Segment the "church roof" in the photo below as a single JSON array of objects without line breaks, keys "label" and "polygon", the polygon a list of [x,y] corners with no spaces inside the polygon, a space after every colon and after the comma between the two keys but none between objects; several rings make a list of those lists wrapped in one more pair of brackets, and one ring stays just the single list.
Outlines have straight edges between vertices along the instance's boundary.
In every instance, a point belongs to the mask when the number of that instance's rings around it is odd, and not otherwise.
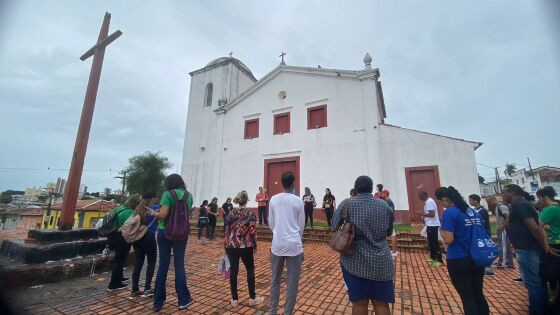
[{"label": "church roof", "polygon": [[242,93],[235,99],[231,100],[228,104],[215,110],[215,112],[221,112],[230,109],[252,94],[262,86],[282,72],[300,73],[302,74],[333,77],[339,77],[359,80],[370,79],[376,79],[380,76],[378,68],[372,69],[358,70],[360,71],[309,67],[291,66],[281,64],[255,83],[255,84]]},{"label": "church roof", "polygon": [[449,139],[461,141],[471,143],[475,145],[474,150],[478,149],[484,143],[474,141],[466,140],[458,138],[451,137],[438,134],[421,131],[413,129],[407,128],[402,127],[384,123],[382,123],[379,125],[407,130],[410,131],[421,133],[434,136],[447,138]]},{"label": "church roof", "polygon": [[238,59],[233,57],[221,57],[215,59],[211,61],[204,67],[200,69],[191,72],[188,74],[192,76],[192,75],[204,72],[217,67],[231,63],[235,65],[241,70],[247,74],[253,81],[257,81],[253,74],[247,66],[242,62]]}]

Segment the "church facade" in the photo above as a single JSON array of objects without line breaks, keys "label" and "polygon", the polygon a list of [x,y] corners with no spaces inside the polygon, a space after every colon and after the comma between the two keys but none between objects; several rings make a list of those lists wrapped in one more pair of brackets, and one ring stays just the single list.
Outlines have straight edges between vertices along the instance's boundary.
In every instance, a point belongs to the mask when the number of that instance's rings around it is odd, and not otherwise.
[{"label": "church facade", "polygon": [[[236,58],[225,57],[214,60],[204,67],[190,73],[191,80],[184,150],[181,173],[189,189],[194,195],[197,206],[204,199],[218,198],[220,203],[242,190],[247,190],[252,200],[260,186],[267,188],[270,196],[281,191],[280,177],[284,171],[292,171],[296,176],[296,191],[301,197],[304,187],[309,187],[316,198],[322,200],[325,188],[329,187],[339,202],[347,197],[357,175],[369,175],[375,183],[382,183],[390,192],[396,208],[395,219],[400,222],[419,221],[423,206],[417,196],[419,188],[432,194],[439,185],[453,185],[465,195],[479,192],[474,151],[479,147],[480,143],[403,128],[385,123],[386,115],[379,70],[371,67],[371,58],[368,53],[363,61],[365,65],[363,70],[345,70],[291,66],[282,63],[258,81],[248,68]],[[248,206],[257,206],[253,199]]]}]

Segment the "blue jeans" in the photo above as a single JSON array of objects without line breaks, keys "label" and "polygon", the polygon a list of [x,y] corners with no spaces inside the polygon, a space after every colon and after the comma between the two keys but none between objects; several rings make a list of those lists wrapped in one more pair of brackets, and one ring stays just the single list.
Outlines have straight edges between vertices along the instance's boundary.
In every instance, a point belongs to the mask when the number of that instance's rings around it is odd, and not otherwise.
[{"label": "blue jeans", "polygon": [[187,241],[170,241],[165,238],[164,230],[158,230],[157,237],[157,242],[159,249],[159,265],[156,278],[154,305],[155,308],[161,308],[165,302],[166,296],[166,283],[167,275],[170,263],[171,249],[173,249],[174,256],[175,278],[175,288],[177,293],[179,306],[183,306],[187,304],[191,301],[191,296],[187,286],[187,282],[184,263],[185,259],[185,253]]},{"label": "blue jeans", "polygon": [[516,249],[516,256],[519,266],[522,280],[528,291],[529,299],[529,312],[531,315],[535,314],[544,314],[548,304],[547,290],[544,283],[541,279],[540,274],[540,265],[542,260],[543,252],[542,250],[526,250]]}]

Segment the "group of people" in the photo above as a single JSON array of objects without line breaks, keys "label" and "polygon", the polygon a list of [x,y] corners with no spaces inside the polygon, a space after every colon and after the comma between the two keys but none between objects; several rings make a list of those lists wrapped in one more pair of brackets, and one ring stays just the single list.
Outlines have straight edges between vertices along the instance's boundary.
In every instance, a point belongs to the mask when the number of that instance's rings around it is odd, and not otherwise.
[{"label": "group of people", "polygon": [[[339,262],[354,314],[367,314],[370,301],[377,314],[390,314],[389,304],[394,302],[394,283],[395,271],[391,248],[386,241],[388,236],[394,236],[394,205],[383,185],[377,185],[377,192],[373,195],[373,181],[367,176],[360,176],[356,180],[349,199],[342,200],[335,211],[336,199],[327,188],[322,206],[326,213],[331,231],[337,231],[344,222],[354,225],[353,253],[349,256],[341,255]],[[194,303],[187,286],[184,262],[187,241],[169,241],[165,236],[168,216],[177,202],[185,202],[192,211],[193,196],[188,192],[180,175],[172,174],[166,178],[164,183],[166,190],[159,203],[152,193],[131,196],[123,205],[114,210],[118,215],[118,224],[122,225],[130,216],[137,215],[149,231],[139,240],[129,245],[119,233],[110,236],[110,245],[116,253],[108,291],[126,288],[128,279],[123,276],[123,266],[131,246],[135,248],[136,258],[132,279],[131,299],[153,296],[153,309],[160,311],[166,299],[166,279],[173,249],[175,270],[175,284],[180,310]],[[528,290],[530,314],[545,314],[549,302],[548,297],[558,297],[559,277],[545,276],[541,269],[546,261],[557,259],[560,247],[560,209],[553,187],[545,187],[537,192],[539,212],[526,192],[516,185],[508,185],[503,188],[501,204],[494,196],[487,199],[490,210],[497,215],[498,243],[501,247],[500,256],[495,264],[496,268],[514,268],[509,242],[513,245],[522,280]],[[483,277],[493,271],[476,265],[469,253],[472,230],[478,224],[491,236],[489,215],[478,195],[470,195],[467,202],[453,186],[437,188],[432,199],[424,190],[419,193],[419,198],[424,201],[424,214],[430,251],[429,265],[439,267],[444,264],[439,243],[441,237],[447,248],[445,263],[452,283],[461,297],[465,314],[489,314],[489,308],[483,292]],[[284,314],[292,314],[295,306],[304,255],[302,236],[308,222],[312,223],[312,210],[317,204],[309,188],[306,188],[302,199],[293,193],[295,178],[293,173],[287,172],[282,175],[283,192],[269,197],[264,189],[260,189],[256,199],[259,204],[259,217],[274,232],[269,256],[271,267],[270,296],[270,314],[276,314],[279,307],[282,270],[287,267]],[[230,262],[230,275],[231,305],[236,308],[239,299],[237,280],[241,260],[247,271],[249,305],[258,305],[264,303],[264,298],[257,296],[255,289],[255,254],[257,250],[257,215],[247,208],[248,192],[240,191],[234,199],[228,198],[222,206],[224,221],[224,250]],[[204,201],[199,210],[198,224],[207,230],[207,237],[213,240],[218,213],[217,197],[210,202]],[[139,289],[139,278],[145,257],[148,262],[143,293]],[[159,263],[154,290],[151,285],[159,248]],[[439,220],[438,203],[445,210]]]},{"label": "group of people", "polygon": [[446,261],[449,276],[453,285],[461,297],[465,314],[489,314],[489,308],[483,292],[483,277],[494,275],[493,266],[500,269],[507,268],[514,269],[513,254],[509,244],[513,245],[522,280],[529,292],[529,314],[553,314],[559,310],[554,305],[558,299],[560,275],[560,209],[559,202],[555,199],[557,195],[553,187],[547,186],[537,191],[538,203],[534,202],[534,198],[517,185],[511,184],[504,187],[501,194],[503,202],[499,202],[495,195],[486,198],[490,211],[496,214],[496,222],[497,242],[500,252],[494,265],[485,268],[476,265],[469,250],[474,226],[479,225],[490,239],[492,235],[489,212],[481,204],[481,196],[474,194],[470,195],[467,202],[454,187],[440,187],[435,192],[436,201],[444,208],[440,223],[437,203],[422,190],[418,197],[425,202],[424,215],[430,252],[429,262],[430,266],[439,267],[444,265],[438,239],[441,229],[441,236],[447,246]]}]

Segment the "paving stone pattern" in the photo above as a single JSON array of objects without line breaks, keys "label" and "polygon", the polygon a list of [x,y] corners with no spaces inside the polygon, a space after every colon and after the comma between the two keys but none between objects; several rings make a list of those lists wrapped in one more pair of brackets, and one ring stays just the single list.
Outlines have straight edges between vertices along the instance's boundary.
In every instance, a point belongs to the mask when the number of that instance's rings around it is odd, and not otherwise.
[{"label": "paving stone pattern", "polygon": [[[257,294],[265,298],[265,303],[257,307],[249,307],[245,270],[241,266],[238,280],[239,286],[240,306],[232,308],[229,303],[230,297],[229,282],[216,272],[216,264],[223,253],[222,242],[216,241],[206,244],[201,244],[190,240],[185,257],[187,269],[188,286],[195,301],[187,310],[178,310],[174,283],[174,272],[171,266],[167,282],[167,300],[161,314],[265,314],[268,309],[268,302],[270,274],[269,254],[270,242],[259,242],[259,250],[256,255],[256,280]],[[109,293],[105,291],[109,278],[108,273],[90,277],[78,278],[44,286],[10,291],[8,297],[10,302],[23,308],[33,314],[129,314],[152,313],[152,300],[139,298],[133,301],[128,300],[129,290],[120,291]],[[396,302],[394,306],[394,314],[462,314],[460,299],[449,280],[445,267],[435,269],[428,266],[426,260],[427,253],[403,252],[396,259],[397,272],[396,283]],[[324,244],[305,244],[305,257],[296,307],[296,314],[351,314],[351,307],[342,278],[337,255]],[[485,294],[489,302],[492,314],[527,314],[527,294],[524,285],[513,283],[512,279],[517,278],[519,273],[515,270],[496,270],[496,277],[485,278]],[[130,277],[132,269],[125,269],[125,276]],[[281,296],[285,296],[285,283],[281,291]],[[282,306],[285,299],[280,300]]]}]

